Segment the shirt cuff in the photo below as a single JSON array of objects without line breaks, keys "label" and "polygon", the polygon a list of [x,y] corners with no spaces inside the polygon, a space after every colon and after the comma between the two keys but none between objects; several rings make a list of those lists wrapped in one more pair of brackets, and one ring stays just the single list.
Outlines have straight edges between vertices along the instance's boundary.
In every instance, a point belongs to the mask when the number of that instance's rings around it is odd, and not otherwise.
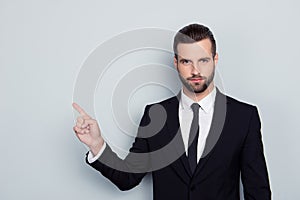
[{"label": "shirt cuff", "polygon": [[102,154],[106,147],[106,143],[104,141],[104,143],[97,155],[96,154],[93,158],[93,155],[91,151],[88,152],[87,160],[90,164],[94,162],[98,159],[99,159],[99,158]]}]

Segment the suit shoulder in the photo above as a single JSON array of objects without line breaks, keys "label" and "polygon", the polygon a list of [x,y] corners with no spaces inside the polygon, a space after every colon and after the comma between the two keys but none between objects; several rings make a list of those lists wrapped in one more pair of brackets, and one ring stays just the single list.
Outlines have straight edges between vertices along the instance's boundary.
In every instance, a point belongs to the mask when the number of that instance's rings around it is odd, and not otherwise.
[{"label": "suit shoulder", "polygon": [[258,121],[257,125],[259,122],[259,113],[258,108],[254,105],[238,100],[235,98],[228,96],[226,96],[227,102],[227,106],[228,112],[232,113],[229,115],[232,117],[236,116],[235,117],[235,118],[239,123],[243,123],[241,122],[246,121],[250,123],[252,119],[258,120]]},{"label": "suit shoulder", "polygon": [[257,110],[257,106],[255,106],[255,105],[244,102],[230,96],[226,95],[227,103],[228,101],[229,105],[236,109],[241,110],[246,110],[250,111]]},{"label": "suit shoulder", "polygon": [[148,104],[147,107],[159,104],[160,105],[164,106],[171,103],[177,102],[180,100],[176,97],[178,96],[172,96],[172,97],[165,99],[161,101],[156,102],[151,104]]}]

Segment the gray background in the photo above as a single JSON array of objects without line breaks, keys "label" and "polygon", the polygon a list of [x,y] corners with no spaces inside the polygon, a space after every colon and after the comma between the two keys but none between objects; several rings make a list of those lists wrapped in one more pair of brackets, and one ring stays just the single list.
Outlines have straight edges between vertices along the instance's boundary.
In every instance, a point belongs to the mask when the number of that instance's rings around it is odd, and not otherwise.
[{"label": "gray background", "polygon": [[[128,30],[146,27],[159,27],[173,30],[177,30],[188,23],[195,22],[203,23],[211,27],[217,39],[220,61],[218,67],[222,75],[225,91],[230,95],[258,106],[262,120],[263,138],[274,199],[300,199],[299,189],[300,179],[298,170],[300,166],[298,141],[300,137],[299,120],[299,87],[297,82],[300,70],[298,64],[300,35],[299,18],[299,1],[294,0],[278,1],[263,1],[259,0],[247,1],[156,1],[84,1],[64,0],[32,1],[0,0],[0,89],[1,93],[0,114],[1,135],[0,146],[0,199],[109,199],[152,199],[151,179],[149,176],[136,188],[128,192],[121,192],[108,181],[84,163],[84,155],[87,149],[77,140],[72,131],[74,120],[71,105],[74,85],[81,66],[92,50],[112,36]],[[125,140],[124,146],[130,146],[129,140]]]}]

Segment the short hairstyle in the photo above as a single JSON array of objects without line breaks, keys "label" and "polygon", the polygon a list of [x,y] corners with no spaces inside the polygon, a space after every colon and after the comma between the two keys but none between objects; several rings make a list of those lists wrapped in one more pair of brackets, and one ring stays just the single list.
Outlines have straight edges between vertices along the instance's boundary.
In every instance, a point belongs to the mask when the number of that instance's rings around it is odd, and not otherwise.
[{"label": "short hairstyle", "polygon": [[173,46],[173,50],[175,55],[175,58],[178,59],[178,56],[177,47],[179,43],[192,43],[200,41],[204,39],[208,39],[211,41],[212,47],[211,46],[212,57],[214,58],[216,54],[216,42],[214,38],[213,34],[209,28],[203,25],[197,24],[191,24],[184,27],[177,32],[174,38]]}]

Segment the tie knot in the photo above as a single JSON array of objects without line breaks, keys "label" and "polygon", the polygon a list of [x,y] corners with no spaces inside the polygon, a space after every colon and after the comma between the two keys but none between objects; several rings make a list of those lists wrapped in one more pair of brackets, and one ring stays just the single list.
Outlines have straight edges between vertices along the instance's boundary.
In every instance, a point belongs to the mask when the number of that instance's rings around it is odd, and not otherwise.
[{"label": "tie knot", "polygon": [[193,103],[191,106],[192,109],[194,113],[200,112],[199,111],[200,105],[197,103]]}]

